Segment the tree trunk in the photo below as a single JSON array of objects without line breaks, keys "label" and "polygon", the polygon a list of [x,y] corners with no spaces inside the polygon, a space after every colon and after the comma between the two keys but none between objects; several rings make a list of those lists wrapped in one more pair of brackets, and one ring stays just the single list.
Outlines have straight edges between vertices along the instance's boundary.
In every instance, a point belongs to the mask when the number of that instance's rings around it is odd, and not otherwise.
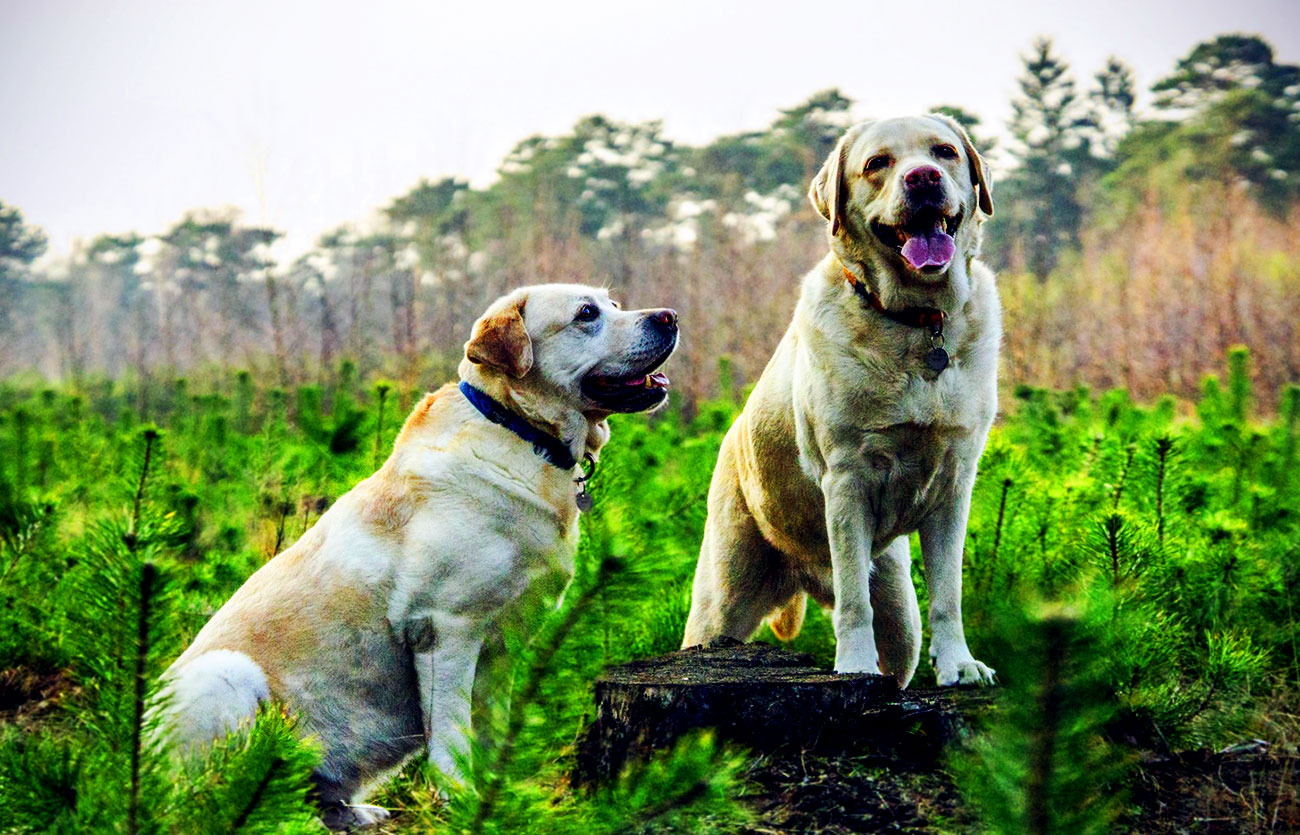
[{"label": "tree trunk", "polygon": [[279,386],[287,390],[288,386],[287,370],[288,364],[283,331],[283,325],[277,281],[271,268],[264,271],[265,287],[271,328],[273,348],[273,355],[276,368],[276,375]]},{"label": "tree trunk", "polygon": [[990,698],[984,691],[926,690],[899,691],[893,677],[864,674],[840,674],[814,667],[810,656],[759,643],[745,644],[724,637],[709,644],[612,668],[595,684],[596,717],[579,737],[573,778],[576,785],[587,785],[617,775],[628,761],[671,746],[681,736],[698,728],[713,728],[719,737],[763,753],[784,748],[824,752],[876,753],[912,762],[934,762],[946,743],[966,732],[965,712],[986,707]]}]

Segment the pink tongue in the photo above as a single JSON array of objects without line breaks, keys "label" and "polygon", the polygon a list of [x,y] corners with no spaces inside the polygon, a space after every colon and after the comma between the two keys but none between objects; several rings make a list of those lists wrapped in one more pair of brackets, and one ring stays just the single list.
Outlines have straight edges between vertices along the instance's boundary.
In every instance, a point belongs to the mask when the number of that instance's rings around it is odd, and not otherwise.
[{"label": "pink tongue", "polygon": [[917,270],[933,266],[944,267],[952,260],[955,250],[954,240],[948,234],[937,228],[931,232],[919,234],[909,238],[900,251],[912,268]]}]

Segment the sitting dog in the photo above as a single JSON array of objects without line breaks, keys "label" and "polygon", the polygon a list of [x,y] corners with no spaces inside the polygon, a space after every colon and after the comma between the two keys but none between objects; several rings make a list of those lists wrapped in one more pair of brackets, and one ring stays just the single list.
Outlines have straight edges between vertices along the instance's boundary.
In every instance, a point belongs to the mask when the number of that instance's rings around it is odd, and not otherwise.
[{"label": "sitting dog", "polygon": [[325,754],[314,780],[326,823],[334,828],[371,824],[388,816],[380,807],[351,804],[366,785],[426,744],[431,763],[451,776],[467,748],[471,689],[484,633],[506,607],[548,578],[557,592],[572,576],[580,507],[589,497],[574,481],[584,456],[594,461],[609,437],[609,414],[650,410],[665,401],[668,379],[657,370],[676,348],[678,322],[672,309],[621,311],[604,290],[571,284],[522,288],[496,301],[476,323],[459,369],[461,382],[425,396],[408,417],[384,466],[339,499],[297,542],[259,569],[211,619],[164,676],[168,693],[166,730],[180,749],[211,740],[253,716],[261,700],[277,698],[300,715],[303,728],[321,741]]},{"label": "sitting dog", "polygon": [[790,640],[801,627],[808,595],[833,611],[837,672],[886,672],[905,687],[915,672],[921,644],[920,614],[910,569],[909,534],[918,530],[930,598],[931,656],[940,685],[991,682],[994,671],[971,656],[960,619],[962,554],[975,470],[996,411],[1000,308],[992,273],[978,261],[983,216],[992,216],[993,203],[983,161],[960,125],[942,115],[865,122],[849,129],[810,186],[810,200],[828,223],[829,254],[805,277],[791,324],[722,445],[708,497],[708,514],[683,644],[690,647],[722,634],[744,640],[767,618],[778,637]]}]

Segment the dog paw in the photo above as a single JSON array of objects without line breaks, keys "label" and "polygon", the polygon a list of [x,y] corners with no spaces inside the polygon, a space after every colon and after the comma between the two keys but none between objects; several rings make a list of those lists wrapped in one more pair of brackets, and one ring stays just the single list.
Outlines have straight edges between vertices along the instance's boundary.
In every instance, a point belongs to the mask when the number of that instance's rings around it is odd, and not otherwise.
[{"label": "dog paw", "polygon": [[836,654],[834,668],[837,673],[857,673],[880,674],[879,663],[879,654],[876,648],[873,633],[869,627],[865,629],[847,629],[837,633],[836,644]]},{"label": "dog paw", "polygon": [[381,807],[365,804],[345,805],[341,804],[328,808],[322,815],[322,820],[328,829],[339,831],[358,829],[372,826],[387,820],[390,816],[389,811]]},{"label": "dog paw", "polygon": [[995,682],[996,671],[983,663],[968,656],[963,659],[939,659],[935,661],[936,678],[939,686],[990,685]]},{"label": "dog paw", "polygon": [[835,665],[835,672],[843,674],[852,673],[864,673],[876,675],[882,674],[879,666],[878,657],[874,654],[863,656],[851,656],[837,659]]}]

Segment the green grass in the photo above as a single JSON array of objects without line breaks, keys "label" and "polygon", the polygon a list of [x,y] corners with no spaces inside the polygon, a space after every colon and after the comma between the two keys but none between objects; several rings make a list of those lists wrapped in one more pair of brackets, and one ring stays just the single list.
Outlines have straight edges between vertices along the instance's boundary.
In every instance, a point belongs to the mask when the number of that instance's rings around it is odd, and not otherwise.
[{"label": "green grass", "polygon": [[[361,385],[345,366],[336,385],[285,392],[262,387],[246,375],[201,386],[179,381],[145,387],[101,382],[78,392],[0,384],[0,670],[64,677],[60,698],[40,709],[21,688],[5,690],[0,735],[0,831],[219,831],[311,827],[303,786],[316,752],[293,738],[292,720],[273,711],[222,745],[194,773],[173,780],[164,758],[151,747],[138,697],[248,575],[310,526],[328,504],[376,467],[376,450],[388,449],[414,393]],[[1033,725],[1034,685],[1025,663],[1027,615],[1054,600],[1070,609],[1087,684],[1065,745],[1052,765],[1064,786],[1097,755],[1096,745],[1169,749],[1224,745],[1245,736],[1279,734],[1275,706],[1292,700],[1300,685],[1300,475],[1300,388],[1284,391],[1278,418],[1254,419],[1244,358],[1232,358],[1227,383],[1209,382],[1194,412],[1169,400],[1138,406],[1123,392],[1016,390],[987,447],[974,497],[965,568],[967,633],[976,656],[1001,669],[1006,691],[1026,700],[1009,714]],[[469,787],[449,787],[445,804],[418,760],[380,789],[375,800],[403,811],[391,831],[520,832],[732,831],[741,824],[738,757],[701,736],[591,798],[566,789],[572,743],[590,707],[590,684],[604,666],[676,649],[685,620],[711,470],[736,405],[712,401],[688,422],[677,414],[613,418],[613,437],[591,486],[597,506],[584,520],[577,575],[560,611],[508,622],[476,709],[484,743],[475,749]],[[972,806],[1003,809],[1024,792],[998,754],[1030,743],[994,729],[960,785],[968,792],[1010,792]],[[834,655],[830,619],[814,607],[795,645],[827,665]],[[228,820],[215,812],[241,797],[257,801]],[[923,667],[914,687],[934,683]]]}]

